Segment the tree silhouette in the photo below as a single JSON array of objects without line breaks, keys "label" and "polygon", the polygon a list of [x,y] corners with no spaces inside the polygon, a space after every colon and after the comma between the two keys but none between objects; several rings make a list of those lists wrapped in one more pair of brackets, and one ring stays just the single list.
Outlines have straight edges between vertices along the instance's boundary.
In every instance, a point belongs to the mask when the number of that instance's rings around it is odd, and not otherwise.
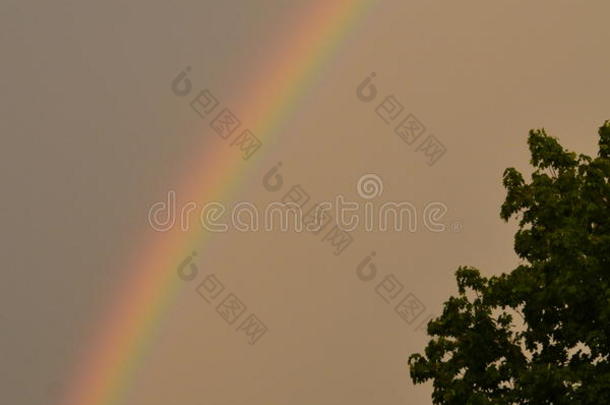
[{"label": "tree silhouette", "polygon": [[519,228],[515,236],[514,249],[522,262],[512,272],[486,278],[474,267],[460,267],[456,272],[458,295],[445,301],[442,315],[429,322],[427,330],[431,338],[422,354],[412,354],[409,359],[410,374],[414,384],[433,380],[433,403],[447,405],[517,404],[610,404],[610,121],[606,121],[599,131],[599,151],[595,158],[566,151],[556,139],[539,130],[530,131],[528,141],[534,171],[529,182],[514,167],[505,170],[502,180],[507,192],[500,216],[506,221],[512,217],[519,219]]}]

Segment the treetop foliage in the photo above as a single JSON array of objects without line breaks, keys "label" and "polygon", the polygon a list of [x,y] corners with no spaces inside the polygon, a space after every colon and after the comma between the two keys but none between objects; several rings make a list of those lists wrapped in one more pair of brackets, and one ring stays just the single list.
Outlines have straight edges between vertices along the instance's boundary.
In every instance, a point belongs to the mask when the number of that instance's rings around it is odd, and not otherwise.
[{"label": "treetop foliage", "polygon": [[445,302],[442,314],[427,325],[431,338],[423,354],[412,354],[409,359],[411,378],[415,384],[433,380],[433,403],[445,405],[525,404],[610,404],[610,121],[606,121],[599,131],[599,150],[595,158],[567,151],[543,129],[530,131],[528,141],[533,172],[529,181],[515,168],[506,168],[502,180],[507,193],[499,215],[506,221],[516,217],[519,226],[514,241],[514,251],[523,260],[513,271],[496,276],[486,277],[473,267],[460,267],[456,272],[458,294]]}]

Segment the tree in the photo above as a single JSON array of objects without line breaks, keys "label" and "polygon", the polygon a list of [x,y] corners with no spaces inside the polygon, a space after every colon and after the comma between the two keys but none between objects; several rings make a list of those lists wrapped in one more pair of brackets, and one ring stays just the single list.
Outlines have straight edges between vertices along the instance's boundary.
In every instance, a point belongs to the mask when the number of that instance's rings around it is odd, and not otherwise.
[{"label": "tree", "polygon": [[533,170],[529,183],[514,167],[505,170],[502,180],[507,193],[499,215],[506,221],[513,217],[517,218],[519,227],[515,235],[514,249],[521,262],[513,271],[496,276],[486,277],[473,267],[461,267],[455,272],[459,295],[450,297],[444,304],[442,314],[428,323],[427,332],[431,337],[423,354],[414,354],[409,357],[410,376],[415,384],[433,380],[433,403],[445,405],[521,404],[610,404],[610,121],[606,121],[599,131],[599,150],[596,158],[569,152],[543,130],[530,130],[528,142]]}]

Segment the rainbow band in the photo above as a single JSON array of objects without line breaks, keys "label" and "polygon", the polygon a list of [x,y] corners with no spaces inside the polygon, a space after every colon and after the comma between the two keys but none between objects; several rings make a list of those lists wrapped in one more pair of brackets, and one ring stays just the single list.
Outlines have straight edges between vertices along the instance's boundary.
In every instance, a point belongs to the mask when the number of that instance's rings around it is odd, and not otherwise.
[{"label": "rainbow band", "polygon": [[[117,403],[123,396],[143,356],[152,343],[157,330],[179,289],[181,281],[175,273],[176,264],[198,247],[203,247],[210,234],[204,233],[188,234],[177,230],[155,235],[156,239],[139,254],[129,267],[134,269],[121,291],[117,293],[88,355],[77,368],[73,384],[63,401],[62,405],[108,405]],[[245,98],[236,108],[241,113],[242,120],[263,143],[277,135],[282,126],[295,110],[299,97],[311,85],[324,62],[328,60],[342,40],[372,4],[372,0],[319,0],[308,15],[303,19],[291,38],[269,64],[254,81]],[[192,180],[179,189],[182,195],[196,201],[210,201],[229,196],[232,190],[239,186],[242,176],[239,170],[245,166],[251,169],[251,163],[244,165],[235,150],[228,148],[212,151],[202,146],[206,153],[198,159],[202,164],[199,176],[188,175]]]}]

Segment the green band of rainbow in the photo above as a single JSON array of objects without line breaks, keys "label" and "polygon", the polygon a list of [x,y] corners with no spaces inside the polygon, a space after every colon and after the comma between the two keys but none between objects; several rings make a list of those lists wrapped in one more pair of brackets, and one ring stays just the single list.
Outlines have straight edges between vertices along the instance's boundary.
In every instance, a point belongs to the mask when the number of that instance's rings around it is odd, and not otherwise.
[{"label": "green band of rainbow", "polygon": [[[175,230],[155,235],[155,239],[137,254],[129,266],[133,271],[113,301],[87,356],[79,363],[69,391],[61,403],[65,405],[108,405],[118,403],[128,388],[133,375],[152,342],[156,331],[170,306],[182,283],[175,273],[177,263],[194,250],[202,251],[210,235],[204,232],[187,233]],[[258,77],[253,78],[251,88],[244,93],[246,97],[236,107],[242,121],[266,145],[269,140],[278,135],[283,124],[293,113],[300,96],[313,83],[322,65],[330,59],[340,43],[372,5],[372,0],[318,0],[289,38],[268,61]],[[212,149],[201,147],[204,152],[198,159],[198,174],[189,173],[189,180],[179,189],[180,195],[195,201],[211,201],[226,198],[238,187],[244,176],[241,172],[252,167],[249,162],[246,166],[232,148]]]}]

